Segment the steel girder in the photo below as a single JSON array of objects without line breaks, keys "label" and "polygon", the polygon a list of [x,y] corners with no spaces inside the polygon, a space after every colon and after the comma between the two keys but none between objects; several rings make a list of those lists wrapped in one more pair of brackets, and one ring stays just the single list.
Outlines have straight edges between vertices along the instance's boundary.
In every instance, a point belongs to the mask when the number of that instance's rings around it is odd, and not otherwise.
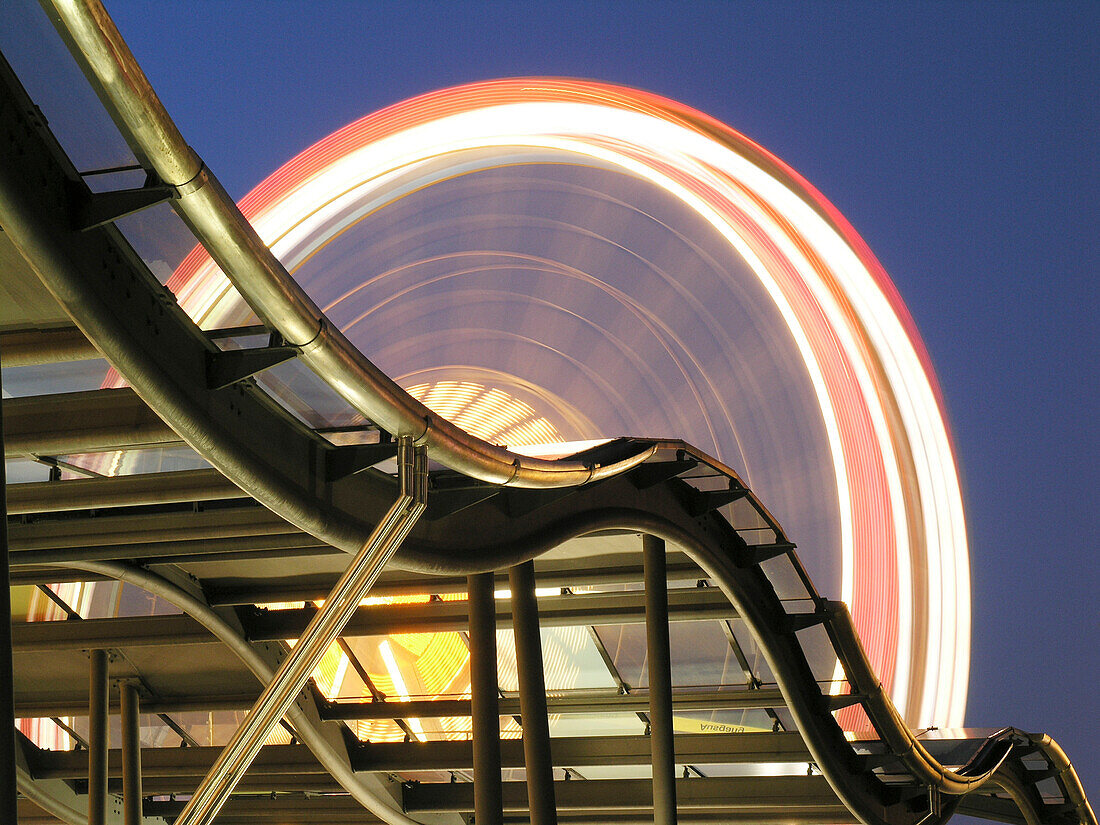
[{"label": "steel girder", "polygon": [[[749,764],[763,762],[807,763],[811,757],[798,733],[766,733],[729,736],[702,734],[679,735],[676,741],[677,759],[690,764]],[[437,742],[428,747],[419,742],[381,742],[358,745],[351,751],[351,767],[360,772],[381,772],[469,770],[473,764],[473,749],[470,739]],[[650,760],[650,739],[644,736],[614,737],[563,737],[550,740],[554,764],[571,766],[648,765]],[[218,747],[158,748],[142,749],[143,775],[148,778],[204,776],[220,751]],[[249,772],[253,775],[328,775],[309,749],[300,745],[270,745],[260,753]],[[81,779],[87,776],[88,753],[81,751],[39,752],[30,759],[34,776],[45,779]],[[500,739],[502,767],[521,768],[524,764],[521,739]],[[109,777],[122,777],[122,751],[112,749],[108,756]]]},{"label": "steel girder", "polygon": [[94,346],[76,327],[68,326],[42,329],[0,331],[0,362],[6,368],[94,359],[101,357]]},{"label": "steel girder", "polygon": [[[318,702],[319,717],[325,721],[381,720],[472,716],[471,703],[468,699],[407,700]],[[783,693],[774,687],[748,690],[689,690],[673,693],[673,705],[676,710],[739,710],[776,708],[784,705]],[[649,703],[648,692],[641,689],[627,694],[578,691],[547,697],[548,711],[553,714],[634,713],[646,711]],[[151,713],[206,712],[224,710],[245,710],[252,706],[259,693],[245,693],[162,695],[142,701],[143,712]],[[87,696],[75,694],[49,698],[16,695],[16,713],[19,718],[84,716],[87,712]],[[518,697],[499,698],[499,712],[502,717],[519,715]]]},{"label": "steel girder", "polygon": [[[210,632],[186,614],[86,620],[70,627],[51,622],[20,623],[14,630],[14,651],[79,649],[104,645],[122,648],[137,646],[167,646],[213,642]],[[467,629],[466,605],[462,602],[449,601],[420,604],[360,606],[344,630],[344,636],[377,636],[406,633],[458,632]],[[577,626],[644,623],[644,593],[617,593],[551,597],[540,600],[540,614],[543,626]],[[298,637],[318,610],[312,608],[244,611],[240,617],[247,637],[253,641],[275,641]],[[724,595],[715,588],[693,588],[670,593],[670,620],[679,621],[734,618],[736,614]],[[512,628],[513,615],[504,605],[497,606],[497,627]]]},{"label": "steel girder", "polygon": [[180,438],[130,389],[83,391],[82,392],[4,399],[4,451],[7,458],[44,455],[52,456],[180,445]]},{"label": "steel girder", "polygon": [[239,498],[246,495],[230,481],[215,470],[192,470],[127,476],[75,479],[62,482],[34,482],[7,486],[8,513],[13,514],[37,514],[94,509],[201,502]]}]

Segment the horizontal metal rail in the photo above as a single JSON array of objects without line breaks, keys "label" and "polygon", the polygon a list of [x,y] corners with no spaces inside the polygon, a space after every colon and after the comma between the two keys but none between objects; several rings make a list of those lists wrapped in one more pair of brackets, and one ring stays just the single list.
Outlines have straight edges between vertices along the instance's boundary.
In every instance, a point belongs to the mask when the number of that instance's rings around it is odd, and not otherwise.
[{"label": "horizontal metal rail", "polygon": [[48,513],[92,509],[213,501],[245,497],[247,494],[216,470],[189,470],[174,472],[153,473],[138,475],[37,482],[8,485],[7,490],[8,513],[15,514]]},{"label": "horizontal metal rail", "polygon": [[[215,640],[202,625],[184,614],[118,618],[90,619],[71,627],[52,622],[18,623],[13,629],[15,651],[81,649],[108,643],[113,647],[162,646],[209,643]],[[466,630],[465,601],[435,601],[418,604],[382,604],[357,607],[343,632],[347,636],[374,636],[401,633],[457,632]],[[546,597],[540,600],[540,615],[543,626],[568,626],[639,624],[644,622],[644,593],[618,593]],[[254,641],[275,641],[300,637],[317,612],[316,608],[259,611],[241,618],[248,637]],[[732,619],[738,615],[718,588],[687,588],[670,593],[670,618],[674,621]],[[511,628],[512,616],[505,603],[497,605],[498,628]]]},{"label": "horizontal metal rail", "polygon": [[56,328],[6,331],[0,332],[0,361],[4,368],[20,367],[94,359],[102,357],[96,348],[78,328],[68,326]]},{"label": "horizontal metal rail", "polygon": [[[259,690],[243,693],[209,694],[180,696],[170,695],[142,700],[142,712],[151,715],[177,713],[247,710],[252,707],[259,695]],[[88,713],[88,695],[67,695],[43,699],[38,691],[21,696],[17,693],[16,718],[80,717]],[[117,696],[112,696],[111,713],[119,713],[120,707]]]},{"label": "horizontal metal rail", "polygon": [[[556,588],[640,583],[644,580],[642,566],[629,556],[618,555],[614,557],[583,558],[571,559],[567,562],[536,559],[536,574],[540,588]],[[334,579],[326,578],[314,583],[302,577],[286,583],[276,582],[234,585],[214,584],[208,587],[210,603],[216,605],[244,605],[279,602],[313,601],[324,597]],[[373,595],[453,594],[466,592],[466,577],[423,576],[395,572],[381,578],[372,590]],[[682,554],[674,554],[668,566],[668,580],[678,582],[703,580],[707,575],[693,562],[684,560]],[[507,590],[507,574],[498,574],[495,578],[497,590]]]},{"label": "horizontal metal rail", "polygon": [[180,437],[130,389],[109,389],[3,399],[4,437],[4,453],[6,458],[46,455],[50,456],[182,445]]},{"label": "horizontal metal rail", "polygon": [[[243,825],[250,823],[296,823],[316,822],[363,825],[363,815],[347,797],[333,796],[302,797],[278,796],[274,798],[241,798],[228,803],[218,820],[219,824]],[[815,798],[793,797],[787,805],[778,804],[774,798],[751,799],[745,806],[723,811],[692,805],[680,815],[679,821],[685,825],[723,825],[758,822],[767,825],[790,825],[791,821],[825,825],[857,822],[837,802],[818,804]],[[559,820],[566,823],[596,822],[606,825],[652,824],[652,813],[648,817],[638,795],[631,793],[624,800],[630,808],[566,808],[559,813]],[[463,802],[452,803],[444,797],[460,797],[471,792],[472,783],[457,783],[437,795],[427,786],[422,796],[418,791],[406,791],[417,803],[436,811],[449,802],[448,811]],[[182,803],[165,800],[146,805],[146,814],[170,817],[181,808]],[[519,807],[519,799],[508,798],[505,823],[529,823],[525,808]],[[713,783],[715,792],[735,793],[747,787],[746,779],[722,779],[705,780]],[[582,781],[558,784],[567,800],[583,797],[585,788],[595,783]],[[628,790],[627,780],[620,780],[621,785],[600,785],[600,797]],[[681,780],[687,786],[685,793],[692,797],[691,780]]]},{"label": "horizontal metal rail", "polygon": [[[676,736],[677,759],[694,764],[806,763],[810,755],[798,733],[770,732],[729,735],[687,734]],[[350,755],[352,769],[363,772],[442,771],[471,769],[473,762],[472,740],[426,742],[375,742],[353,749]],[[651,740],[644,736],[613,736],[609,737],[561,737],[550,740],[555,765],[586,766],[649,765]],[[222,749],[216,747],[160,748],[142,748],[141,757],[143,777],[201,777],[208,771]],[[307,747],[300,745],[268,745],[249,768],[249,776],[328,775]],[[88,756],[86,751],[42,752],[34,760],[33,769],[36,777],[50,779],[79,779],[86,776]],[[502,768],[522,768],[524,763],[521,739],[501,739]],[[108,776],[119,779],[123,773],[122,753],[116,749],[108,753]]]},{"label": "horizontal metal rail", "polygon": [[[177,545],[189,541],[205,541],[213,539],[258,538],[255,544],[262,548],[264,538],[269,536],[302,535],[298,529],[259,505],[194,511],[189,509],[173,512],[164,510],[117,516],[98,516],[94,518],[72,518],[42,519],[29,523],[11,525],[12,549],[16,554],[27,551],[121,545],[134,547],[131,557],[141,554],[140,545],[162,542],[167,537],[173,537]],[[53,482],[59,487],[74,482]]]},{"label": "horizontal metal rail", "polygon": [[[400,700],[321,702],[318,708],[320,718],[327,721],[456,717],[469,717],[471,713],[470,699],[441,698]],[[784,701],[778,688],[739,689],[729,690],[683,690],[672,694],[676,710],[739,710],[781,707]],[[644,689],[625,694],[615,693],[570,692],[548,696],[548,709],[553,714],[626,713],[646,712],[649,696]],[[260,695],[256,691],[248,693],[215,693],[178,695],[166,694],[143,700],[141,709],[148,714],[215,711],[222,710],[248,710]],[[36,694],[16,694],[16,713],[19,718],[81,717],[87,713],[88,700],[86,694],[71,694],[44,699]],[[499,700],[501,716],[519,715],[518,699],[505,697]],[[117,699],[111,707],[118,710]]]},{"label": "horizontal metal rail", "polygon": [[[465,717],[471,716],[470,699],[423,699],[403,701],[342,701],[323,704],[320,709],[321,718],[329,720],[358,720],[414,718]],[[780,707],[784,702],[782,693],[776,688],[763,688],[755,690],[683,691],[673,693],[673,705],[678,710],[739,710]],[[547,709],[550,714],[627,713],[647,712],[648,708],[648,692],[643,690],[625,694],[547,695]],[[498,700],[501,715],[510,716],[519,714],[519,697],[503,697]]]},{"label": "horizontal metal rail", "polygon": [[[737,810],[765,813],[783,813],[792,821],[799,821],[802,812],[829,814],[835,817],[835,823],[853,823],[857,821],[839,801],[823,776],[769,776],[765,777],[714,777],[702,779],[681,779],[676,781],[677,804],[680,810],[700,809],[726,813]],[[625,779],[621,780],[579,780],[554,782],[554,789],[559,811],[652,811],[652,785],[650,779]],[[410,813],[472,812],[473,783],[422,783],[405,786],[404,805]],[[505,810],[518,812],[527,810],[526,784],[507,781],[504,785]]]}]

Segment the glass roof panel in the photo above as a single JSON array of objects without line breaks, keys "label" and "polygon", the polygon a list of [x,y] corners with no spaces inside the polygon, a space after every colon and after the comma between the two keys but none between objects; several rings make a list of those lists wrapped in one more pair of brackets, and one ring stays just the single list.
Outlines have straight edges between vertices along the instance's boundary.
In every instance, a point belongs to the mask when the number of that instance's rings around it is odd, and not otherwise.
[{"label": "glass roof panel", "polygon": [[99,390],[110,366],[102,359],[89,359],[91,360],[43,364],[18,367],[5,367],[3,373],[4,397],[25,397],[82,391]]},{"label": "glass roof panel", "polygon": [[[587,627],[541,627],[546,688],[548,692],[577,689],[617,688],[617,684],[607,667]],[[518,692],[518,680],[514,636],[512,630],[497,630],[498,661],[498,679],[500,690],[508,692]]]},{"label": "glass roof panel", "polygon": [[789,555],[785,553],[771,559],[761,562],[760,566],[772,585],[778,597],[783,600],[808,600],[810,596]]},{"label": "glass roof panel", "polygon": [[821,624],[797,631],[797,638],[804,652],[816,680],[822,682],[831,680],[836,672],[838,661],[834,648],[826,630]]},{"label": "glass roof panel", "polygon": [[6,0],[0,6],[0,50],[16,72],[31,98],[47,118],[50,127],[79,171],[84,172],[135,164],[136,160],[40,6],[30,0]]},{"label": "glass roof panel", "polygon": [[5,474],[7,484],[13,484],[49,481],[50,467],[29,459],[17,458],[19,459],[5,459]]},{"label": "glass roof panel", "polygon": [[774,730],[774,720],[764,709],[747,709],[743,710],[702,710],[674,711],[673,730],[678,733],[727,735],[748,732],[766,732]]},{"label": "glass roof panel", "polygon": [[177,446],[159,447],[137,450],[113,451],[101,453],[74,454],[58,456],[59,460],[78,468],[84,469],[95,475],[116,476],[210,468],[210,464],[186,445],[181,444]]},{"label": "glass roof panel", "polygon": [[[745,676],[720,622],[672,622],[669,627],[673,685],[677,687],[696,687],[746,684]],[[624,682],[631,688],[648,688],[647,642],[644,624],[600,626],[596,629]]]},{"label": "glass roof panel", "polygon": [[645,724],[637,714],[608,712],[588,714],[551,714],[549,718],[550,736],[555,737],[608,736],[635,736],[645,734]]}]

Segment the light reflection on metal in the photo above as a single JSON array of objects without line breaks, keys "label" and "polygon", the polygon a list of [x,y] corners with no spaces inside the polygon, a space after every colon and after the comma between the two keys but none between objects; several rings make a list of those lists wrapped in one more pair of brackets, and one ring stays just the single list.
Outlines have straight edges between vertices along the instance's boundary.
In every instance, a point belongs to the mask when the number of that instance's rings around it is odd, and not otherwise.
[{"label": "light reflection on metal", "polygon": [[550,444],[564,440],[557,427],[528,404],[499,389],[468,381],[442,381],[432,384],[420,384],[406,388],[410,394],[430,409],[471,433],[491,443],[510,446]]},{"label": "light reflection on metal", "polygon": [[410,437],[402,437],[398,444],[399,495],[363,548],[352,560],[321,610],[315,615],[254,706],[177,819],[179,825],[203,825],[213,820],[262,747],[268,736],[291,706],[329,647],[339,635],[384,566],[411,530],[426,506],[427,478],[427,460],[423,447],[414,448]]}]

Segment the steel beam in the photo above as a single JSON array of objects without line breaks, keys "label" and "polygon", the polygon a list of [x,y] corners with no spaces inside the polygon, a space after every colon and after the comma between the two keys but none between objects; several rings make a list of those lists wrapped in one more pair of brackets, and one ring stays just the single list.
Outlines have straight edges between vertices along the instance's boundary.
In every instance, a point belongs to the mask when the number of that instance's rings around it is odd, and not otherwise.
[{"label": "steel beam", "polygon": [[89,725],[88,786],[88,825],[106,825],[107,815],[107,785],[109,736],[108,717],[108,655],[105,649],[90,650],[89,689]]},{"label": "steel beam", "polygon": [[[742,734],[684,734],[677,740],[681,758],[694,764],[806,763],[809,753],[799,735],[794,733],[751,732]],[[428,743],[369,743],[357,748],[351,756],[355,770],[382,772],[468,770],[473,765],[473,750],[470,741],[439,741]],[[650,739],[644,736],[603,736],[599,737],[556,737],[550,739],[550,754],[553,765],[574,767],[599,766],[645,766],[651,764]],[[524,767],[523,742],[514,738],[499,741],[501,765],[506,768]]]},{"label": "steel beam", "polygon": [[[320,708],[320,717],[327,721],[346,720],[472,717],[472,700],[443,698],[436,700],[382,701],[343,701],[323,704]],[[768,688],[757,690],[690,690],[673,693],[673,705],[676,710],[737,710],[782,706],[783,699],[779,690]],[[626,695],[590,692],[581,690],[547,697],[548,711],[552,714],[600,713],[643,713],[648,707],[648,693],[642,689]],[[258,692],[248,693],[193,695],[161,695],[143,702],[143,712],[151,714],[232,710],[248,710],[258,697]],[[63,696],[45,699],[37,695],[17,695],[15,709],[16,718],[46,718],[54,716],[85,716],[88,708],[88,696]],[[501,716],[519,715],[519,698],[498,698],[498,709]],[[117,703],[112,703],[112,712],[118,709]]]},{"label": "steel beam", "polygon": [[509,575],[520,699],[521,720],[525,761],[527,803],[532,825],[556,825],[556,811],[553,774],[553,763],[550,746],[541,634],[533,562],[526,562],[510,568]]},{"label": "steel beam", "polygon": [[472,749],[472,766],[474,774],[474,816],[478,825],[501,825],[503,814],[498,694],[495,597],[495,578],[492,572],[468,576],[469,631],[471,683]]},{"label": "steel beam", "polygon": [[[105,545],[139,545],[169,538],[179,542],[243,537],[254,538],[288,535],[301,535],[299,530],[264,508],[250,503],[197,511],[186,509],[148,511],[124,515],[109,515],[75,518],[60,516],[42,518],[31,523],[13,525],[9,535],[13,552],[78,547],[93,547]],[[52,482],[60,487],[79,482]]]},{"label": "steel beam", "polygon": [[30,329],[0,332],[0,361],[4,368],[20,367],[94,359],[102,357],[91,342],[75,327],[59,327],[46,329]]},{"label": "steel beam", "polygon": [[[474,763],[474,742],[466,740],[367,742],[351,749],[351,768],[357,772],[392,774],[409,771],[470,771]],[[689,734],[683,737],[682,756],[695,764],[758,764],[762,762],[804,764],[811,756],[798,734],[753,733],[730,735]],[[650,745],[646,736],[551,737],[550,750],[554,765],[577,767],[646,767],[650,762]],[[306,787],[311,781],[316,789],[329,775],[305,745],[271,745],[264,748],[249,769],[250,784],[238,790],[262,793]],[[222,749],[215,747],[163,748],[144,748],[141,753],[142,779],[145,792],[194,792],[196,780],[206,775]],[[36,779],[77,781],[88,776],[88,753],[84,750],[36,752],[32,764]],[[524,746],[520,739],[501,739],[499,743],[499,766],[512,769],[524,767]],[[121,750],[115,749],[108,752],[108,780],[124,778],[125,760]],[[168,785],[167,779],[180,780],[180,784]],[[475,796],[478,782],[474,777]]]},{"label": "steel beam", "polygon": [[[806,763],[811,756],[797,733],[752,732],[740,734],[683,734],[679,745],[682,757],[694,764]],[[470,770],[474,764],[474,746],[471,740],[443,740],[426,742],[377,742],[358,745],[351,750],[351,766],[355,771],[382,773]],[[644,766],[650,763],[650,742],[646,736],[556,737],[549,741],[554,765],[585,766]],[[144,747],[141,756],[143,778],[201,778],[216,761],[220,747]],[[249,776],[292,777],[321,776],[327,772],[304,745],[267,745],[249,769]],[[88,752],[78,751],[41,751],[35,755],[32,767],[37,778],[74,780],[87,777]],[[522,768],[524,764],[523,744],[520,739],[503,739],[498,742],[500,765],[505,768]],[[122,752],[116,748],[108,753],[108,777],[114,780],[123,776],[125,764]]]},{"label": "steel beam", "polygon": [[119,685],[121,709],[121,730],[123,821],[124,825],[142,825],[142,781],[140,721],[140,702],[137,685],[131,682]]},{"label": "steel beam", "polygon": [[[791,822],[799,821],[802,814],[831,815],[835,823],[857,823],[856,819],[839,801],[826,780],[820,776],[719,777],[677,780],[677,799],[683,809],[709,810],[716,813],[751,812],[766,815],[783,815]],[[561,811],[643,811],[651,808],[651,788],[649,779],[627,779],[623,780],[576,780],[555,782],[554,792]],[[472,810],[473,795],[470,783],[422,783],[405,786],[404,798],[406,810],[412,813],[468,812]],[[528,807],[522,783],[509,782],[504,784],[504,805],[506,811],[524,811]]]},{"label": "steel beam", "polygon": [[122,388],[3,399],[4,413],[4,453],[6,458],[46,455],[52,456],[115,450],[170,446],[179,446],[182,442],[178,435],[166,424],[129,388]]},{"label": "steel beam", "polygon": [[15,484],[8,488],[8,512],[14,514],[45,513],[102,508],[115,508],[138,505],[168,504],[241,498],[247,495],[218,471],[210,469],[97,478]]},{"label": "steel beam", "polygon": [[[374,822],[348,797],[334,795],[311,797],[290,796],[233,798],[224,808],[218,819],[219,825],[303,825],[320,822],[336,825],[361,825]],[[681,820],[687,825],[719,825],[761,823],[768,825],[789,825],[794,822],[822,825],[833,823],[855,823],[854,818],[833,806],[818,808],[793,803],[788,808],[755,806],[739,807],[716,813],[704,809],[686,814]],[[592,809],[563,814],[559,819],[565,825],[644,825],[653,821],[638,810]],[[172,818],[184,803],[166,800],[147,805],[147,813]],[[530,822],[518,807],[506,816],[505,822],[517,825]],[[590,782],[574,781],[566,792],[581,794]],[[469,783],[457,783],[456,793],[469,793]],[[705,781],[729,787],[724,780],[713,779]],[[434,785],[421,786],[429,794],[434,791]],[[417,798],[418,788],[406,792]]]},{"label": "steel beam", "polygon": [[[214,763],[222,748],[214,746],[195,747],[147,747],[142,749],[141,759],[143,779],[171,777],[195,778],[203,776]],[[249,775],[319,775],[327,773],[310,750],[304,745],[273,745],[264,748],[249,770]],[[40,751],[33,755],[31,766],[37,778],[75,780],[87,776],[88,754],[83,751]],[[121,749],[112,749],[108,754],[108,776],[112,779],[120,779],[124,776],[125,760]]]},{"label": "steel beam", "polygon": [[[605,556],[571,559],[567,562],[535,560],[537,578],[542,588],[560,588],[579,585],[607,585],[641,583],[644,577],[642,566],[636,563],[633,556]],[[209,589],[211,605],[241,605],[276,602],[313,601],[323,599],[335,582],[335,576],[313,578],[297,577],[293,580],[283,581],[214,584]],[[417,575],[396,571],[383,575],[372,589],[374,595],[440,594],[466,593],[468,579],[463,576],[449,576]],[[667,565],[668,581],[699,581],[708,575],[696,565],[675,551]],[[507,589],[507,573],[494,575],[496,590]]]},{"label": "steel beam", "polygon": [[[381,701],[360,702],[354,701],[334,702],[322,707],[321,717],[328,720],[348,720],[445,717],[449,716],[470,717],[472,712],[470,700],[439,699],[435,700],[412,700],[407,702]],[[709,710],[713,709],[736,710],[782,706],[784,700],[780,690],[770,688],[749,691],[736,689],[722,691],[706,690],[687,690],[673,694],[673,705],[678,710]],[[548,712],[556,714],[597,713],[633,713],[646,711],[650,706],[647,691],[635,691],[629,694],[570,691],[563,694],[547,697]],[[520,711],[518,698],[501,698],[498,703],[501,716],[517,715]]]},{"label": "steel beam", "polygon": [[16,624],[13,629],[14,649],[18,651],[37,650],[80,650],[103,646],[118,647],[214,643],[214,636],[197,621],[186,615],[163,615],[165,616],[106,619],[90,619],[79,622],[32,622]]},{"label": "steel beam", "polygon": [[669,635],[668,592],[665,565],[665,541],[647,534],[643,539],[643,555],[645,579],[647,656],[649,689],[649,713],[652,761],[652,784],[654,825],[676,825],[675,750],[674,746],[671,660]]},{"label": "steel beam", "polygon": [[[467,628],[466,606],[460,601],[436,601],[421,604],[389,605],[361,607],[349,624],[346,635],[380,635],[398,633],[461,631]],[[540,622],[547,626],[569,626],[639,624],[645,622],[645,594],[640,591],[543,597],[539,603]],[[721,591],[715,588],[685,588],[669,592],[669,621],[709,620],[735,617],[736,613]],[[251,639],[260,640],[295,638],[317,609],[310,607],[298,609],[273,610],[246,616],[243,621]],[[496,608],[498,627],[508,628],[513,626],[513,615],[502,601]]]},{"label": "steel beam", "polygon": [[303,558],[321,555],[332,556],[341,555],[339,551],[305,534],[295,534],[201,539],[181,541],[146,542],[22,550],[12,555],[11,564],[13,568],[53,566],[81,566],[84,562],[137,560],[151,564],[168,564],[214,562],[241,560],[260,562],[267,560],[285,558]]}]

